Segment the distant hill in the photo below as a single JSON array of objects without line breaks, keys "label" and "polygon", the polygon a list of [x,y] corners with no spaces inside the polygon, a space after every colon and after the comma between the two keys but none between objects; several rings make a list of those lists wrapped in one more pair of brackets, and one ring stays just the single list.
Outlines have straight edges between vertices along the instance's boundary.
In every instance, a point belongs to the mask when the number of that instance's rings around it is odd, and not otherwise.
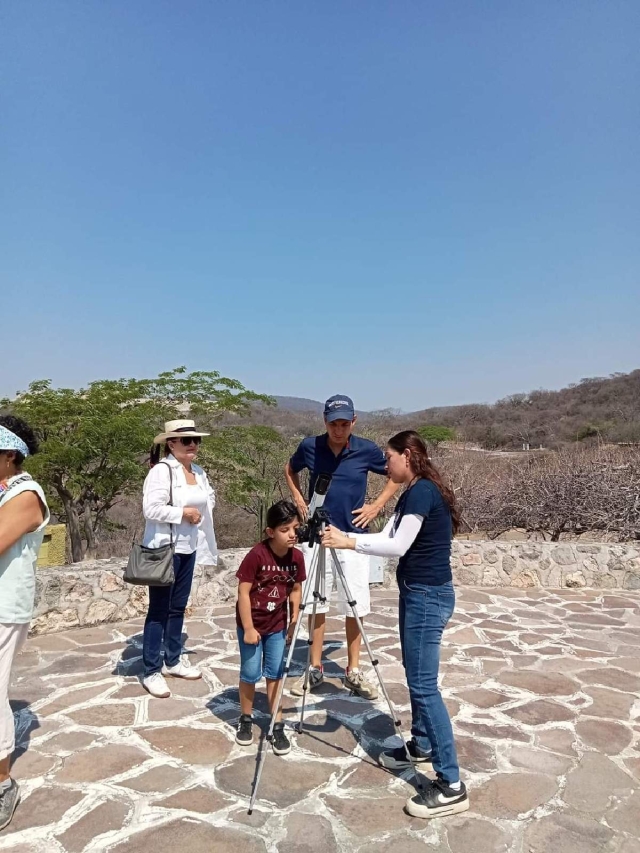
[{"label": "distant hill", "polygon": [[[309,412],[322,415],[324,410],[324,403],[312,399],[286,396],[274,396],[279,409],[295,412]],[[356,413],[360,416],[365,416],[369,413],[356,409]]]},{"label": "distant hill", "polygon": [[534,446],[541,445],[551,447],[568,442],[597,439],[607,442],[640,442],[640,369],[627,374],[617,373],[607,377],[586,378],[557,391],[538,389],[531,392],[511,395],[493,404],[475,404],[424,409],[394,418],[394,425],[432,424],[454,427],[460,437],[488,448],[518,448],[527,442]]},{"label": "distant hill", "polygon": [[[489,449],[520,449],[523,445],[553,447],[569,442],[588,440],[601,440],[607,442],[640,442],[640,369],[627,374],[617,373],[607,377],[586,378],[558,391],[539,390],[511,395],[493,404],[472,404],[431,408],[401,414],[396,411],[360,412],[361,422],[388,431],[431,424],[453,427],[459,438]],[[296,397],[277,397],[278,408],[269,411],[261,407],[259,415],[272,424],[299,430],[307,427],[310,433],[317,428],[323,409],[322,402]]]}]

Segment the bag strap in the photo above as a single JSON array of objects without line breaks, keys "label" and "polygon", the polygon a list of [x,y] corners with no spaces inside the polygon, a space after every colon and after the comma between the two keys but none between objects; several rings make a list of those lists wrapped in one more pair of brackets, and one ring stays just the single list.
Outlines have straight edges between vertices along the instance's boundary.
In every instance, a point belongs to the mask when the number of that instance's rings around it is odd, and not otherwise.
[{"label": "bag strap", "polygon": [[[169,480],[170,478],[169,487],[169,500],[167,505],[173,506],[173,493],[172,482],[173,480],[171,466],[166,462],[162,461],[158,464],[163,464],[168,468],[169,472]],[[174,525],[171,523],[169,523],[170,529],[170,543],[173,547],[173,529]]]}]

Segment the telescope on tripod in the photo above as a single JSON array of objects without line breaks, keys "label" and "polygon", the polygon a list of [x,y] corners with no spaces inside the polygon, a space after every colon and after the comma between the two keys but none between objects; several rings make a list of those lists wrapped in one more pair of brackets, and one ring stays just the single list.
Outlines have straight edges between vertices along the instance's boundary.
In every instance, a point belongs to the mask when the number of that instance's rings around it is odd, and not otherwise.
[{"label": "telescope on tripod", "polygon": [[[323,507],[331,482],[331,474],[321,473],[316,478],[313,495],[309,505],[307,520],[298,530],[298,542],[308,542],[313,549],[307,576],[306,584],[313,587],[313,604],[310,618],[307,659],[303,685],[302,702],[297,730],[302,735],[311,663],[311,648],[318,605],[325,602],[325,577],[327,552],[329,552],[334,566],[336,582],[341,584],[348,604],[356,621],[366,649],[391,715],[397,734],[401,733],[401,724],[380,673],[378,660],[374,656],[369,640],[357,611],[357,601],[353,599],[341,564],[335,549],[322,547],[322,538],[326,525],[330,523],[329,513]],[[285,681],[288,676],[295,647],[306,606],[307,596],[303,593],[302,599],[290,646],[285,652],[286,660],[283,669],[283,676],[279,684],[274,708],[266,736],[260,743],[257,769],[248,811],[251,816],[254,806],[267,751],[266,744],[272,743],[275,724],[281,707]],[[406,742],[403,738],[407,759],[412,768],[418,790],[422,792],[422,784]]]},{"label": "telescope on tripod", "polygon": [[308,509],[307,520],[298,529],[298,542],[312,545],[319,544],[322,536],[323,526],[330,521],[328,514],[323,508],[326,497],[332,478],[330,474],[322,473],[318,475],[315,483],[313,495]]}]

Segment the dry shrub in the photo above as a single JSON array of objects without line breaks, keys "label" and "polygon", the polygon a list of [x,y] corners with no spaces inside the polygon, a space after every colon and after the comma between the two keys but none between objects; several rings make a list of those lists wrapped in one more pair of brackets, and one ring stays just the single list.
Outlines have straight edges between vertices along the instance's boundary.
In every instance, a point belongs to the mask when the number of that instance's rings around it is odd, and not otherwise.
[{"label": "dry shrub", "polygon": [[439,460],[441,466],[451,479],[461,504],[466,528],[471,532],[482,531],[495,536],[513,528],[540,533],[554,541],[566,536],[576,536],[587,532],[622,541],[640,538],[640,453],[637,448],[594,446],[568,447],[554,453],[488,454],[449,452]]}]

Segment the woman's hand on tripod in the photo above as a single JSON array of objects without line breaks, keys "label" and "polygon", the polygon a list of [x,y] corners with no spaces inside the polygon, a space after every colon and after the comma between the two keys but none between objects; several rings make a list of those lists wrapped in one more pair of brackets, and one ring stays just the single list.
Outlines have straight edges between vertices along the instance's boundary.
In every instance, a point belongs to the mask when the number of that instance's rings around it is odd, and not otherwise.
[{"label": "woman's hand on tripod", "polygon": [[296,616],[295,620],[291,621],[288,628],[286,638],[286,645],[290,645],[293,639],[295,631],[297,616]]},{"label": "woman's hand on tripod", "polygon": [[260,634],[254,629],[256,628],[252,628],[244,631],[244,643],[251,645],[258,645],[261,639]]},{"label": "woman's hand on tripod", "polygon": [[329,548],[348,549],[355,550],[355,540],[351,537],[331,525],[328,525],[325,530],[322,539],[322,547]]}]

